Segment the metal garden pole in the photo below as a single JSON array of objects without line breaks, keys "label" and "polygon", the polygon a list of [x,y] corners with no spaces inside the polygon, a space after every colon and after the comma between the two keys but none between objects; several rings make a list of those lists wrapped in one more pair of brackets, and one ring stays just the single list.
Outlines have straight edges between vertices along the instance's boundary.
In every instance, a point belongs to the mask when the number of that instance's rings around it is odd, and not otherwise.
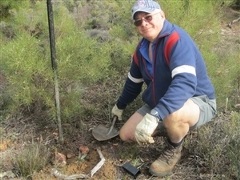
[{"label": "metal garden pole", "polygon": [[59,91],[58,76],[57,65],[56,56],[55,43],[54,26],[54,22],[52,6],[51,0],[47,0],[47,4],[48,20],[49,31],[50,45],[51,59],[52,67],[54,75],[55,93],[55,98],[56,114],[57,122],[58,120],[59,138],[60,142],[62,142],[64,141],[63,136],[63,132],[62,130],[60,108]]}]

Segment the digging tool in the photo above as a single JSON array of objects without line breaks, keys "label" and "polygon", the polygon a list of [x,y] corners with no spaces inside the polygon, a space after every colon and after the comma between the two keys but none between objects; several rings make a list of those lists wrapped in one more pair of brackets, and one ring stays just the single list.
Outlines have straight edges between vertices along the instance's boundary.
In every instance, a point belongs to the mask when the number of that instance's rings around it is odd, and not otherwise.
[{"label": "digging tool", "polygon": [[92,130],[92,134],[95,139],[99,141],[103,141],[108,140],[115,137],[119,134],[118,130],[115,128],[114,127],[115,124],[117,119],[117,116],[114,116],[111,124],[110,128],[106,127],[105,126],[101,124],[96,127]]}]

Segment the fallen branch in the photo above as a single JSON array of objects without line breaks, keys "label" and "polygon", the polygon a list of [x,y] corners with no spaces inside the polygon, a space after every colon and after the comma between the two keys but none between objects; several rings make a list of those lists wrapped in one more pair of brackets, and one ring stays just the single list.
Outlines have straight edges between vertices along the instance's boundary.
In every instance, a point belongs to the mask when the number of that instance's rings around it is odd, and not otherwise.
[{"label": "fallen branch", "polygon": [[97,149],[97,151],[99,155],[101,160],[100,161],[91,171],[91,177],[101,168],[105,161],[105,159],[103,155],[104,154],[102,154],[100,149]]},{"label": "fallen branch", "polygon": [[89,178],[89,176],[84,174],[78,174],[68,175],[70,176],[63,174],[56,169],[54,167],[52,170],[52,174],[56,177],[63,180],[72,180],[81,179],[85,179]]},{"label": "fallen branch", "polygon": [[238,19],[235,19],[229,23],[228,22],[227,27],[232,28],[232,25],[237,22],[240,21],[240,17],[236,18]]},{"label": "fallen branch", "polygon": [[[62,180],[72,180],[81,179],[85,179],[89,178],[89,176],[84,174],[78,174],[68,175],[70,176],[63,174],[56,169],[54,167],[51,171],[54,176]],[[105,162],[105,159],[100,149],[97,149],[97,151],[99,155],[101,160],[98,163],[91,171],[91,173],[90,171],[91,177],[102,167]]]}]

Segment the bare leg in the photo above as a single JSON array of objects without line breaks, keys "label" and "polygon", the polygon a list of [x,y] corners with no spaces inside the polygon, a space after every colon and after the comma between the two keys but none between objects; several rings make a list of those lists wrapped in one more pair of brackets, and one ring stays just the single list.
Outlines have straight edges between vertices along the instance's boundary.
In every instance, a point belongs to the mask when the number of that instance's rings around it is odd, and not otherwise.
[{"label": "bare leg", "polygon": [[135,141],[135,135],[134,135],[137,124],[142,120],[143,116],[137,112],[135,112],[127,121],[122,127],[120,130],[119,137],[120,135],[120,137],[123,141],[127,141],[132,142],[130,141]]},{"label": "bare leg", "polygon": [[166,118],[164,120],[164,125],[166,129],[168,136],[171,141],[171,142],[176,143],[180,142],[187,134],[191,126],[194,126],[197,122],[199,118],[200,112],[198,105],[196,105],[193,101],[189,99],[184,105],[182,108],[175,112],[171,114]]},{"label": "bare leg", "polygon": [[[166,129],[166,131],[171,142],[176,143],[180,142],[187,134],[191,126],[195,125],[197,122],[199,118],[200,110],[198,106],[193,101],[189,99],[184,105],[184,106],[177,111],[171,114],[167,117],[165,118],[163,122]],[[135,137],[134,135],[137,124],[142,120],[143,116],[137,112],[135,112],[127,121],[120,130],[119,137],[124,141],[135,141]]]}]

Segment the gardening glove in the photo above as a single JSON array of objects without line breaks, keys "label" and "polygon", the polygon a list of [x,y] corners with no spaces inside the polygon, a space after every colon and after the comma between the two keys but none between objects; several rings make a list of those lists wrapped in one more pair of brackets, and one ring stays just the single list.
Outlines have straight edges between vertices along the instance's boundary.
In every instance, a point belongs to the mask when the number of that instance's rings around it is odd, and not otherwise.
[{"label": "gardening glove", "polygon": [[115,104],[112,110],[112,117],[117,116],[118,118],[118,120],[122,120],[122,116],[123,110],[118,108],[116,104]]},{"label": "gardening glove", "polygon": [[152,114],[147,113],[143,118],[140,123],[136,126],[135,134],[135,138],[138,143],[139,144],[150,143],[154,143],[154,140],[152,136],[153,133],[157,127],[158,126],[159,120],[156,116],[150,115]]}]

